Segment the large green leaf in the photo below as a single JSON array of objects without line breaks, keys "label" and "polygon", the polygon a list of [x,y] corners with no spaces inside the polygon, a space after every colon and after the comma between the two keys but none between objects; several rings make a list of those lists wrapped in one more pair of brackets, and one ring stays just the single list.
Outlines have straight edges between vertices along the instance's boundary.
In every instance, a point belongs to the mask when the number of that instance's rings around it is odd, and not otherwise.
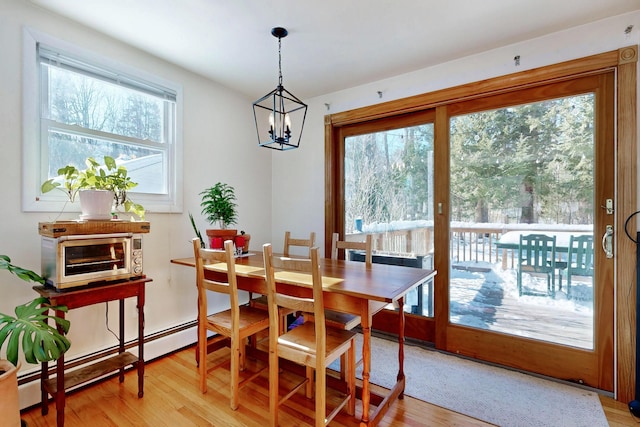
[{"label": "large green leaf", "polygon": [[[63,335],[69,331],[70,321],[48,314],[50,309],[60,310],[66,312],[67,308],[63,306],[52,307],[48,306],[48,299],[41,297],[15,308],[15,317],[0,313],[0,348],[8,339],[7,348],[7,359],[17,365],[20,346],[27,362],[34,364],[40,362],[55,360],[61,356],[71,345],[70,341]],[[47,323],[48,318],[53,320],[53,326]],[[58,331],[55,325],[59,325],[63,333]]]}]

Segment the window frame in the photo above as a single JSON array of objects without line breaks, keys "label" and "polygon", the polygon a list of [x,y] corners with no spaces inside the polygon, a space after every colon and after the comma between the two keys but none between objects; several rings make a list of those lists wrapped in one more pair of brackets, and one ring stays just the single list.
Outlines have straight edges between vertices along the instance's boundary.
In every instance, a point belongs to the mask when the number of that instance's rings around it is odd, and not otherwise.
[{"label": "window frame", "polygon": [[22,211],[27,212],[79,212],[79,202],[71,204],[62,192],[55,191],[43,195],[40,189],[41,183],[47,180],[43,175],[48,168],[43,163],[43,150],[47,148],[47,141],[42,141],[43,135],[41,116],[43,97],[40,91],[40,62],[38,56],[38,44],[44,45],[48,50],[59,51],[74,57],[80,58],[88,64],[160,87],[175,94],[175,105],[173,123],[168,123],[166,127],[174,134],[173,140],[167,140],[167,194],[137,193],[132,191],[132,199],[144,206],[147,212],[181,213],[183,209],[182,183],[183,179],[183,155],[182,132],[183,91],[181,85],[98,55],[69,43],[26,27],[23,31],[23,101],[22,188]]}]

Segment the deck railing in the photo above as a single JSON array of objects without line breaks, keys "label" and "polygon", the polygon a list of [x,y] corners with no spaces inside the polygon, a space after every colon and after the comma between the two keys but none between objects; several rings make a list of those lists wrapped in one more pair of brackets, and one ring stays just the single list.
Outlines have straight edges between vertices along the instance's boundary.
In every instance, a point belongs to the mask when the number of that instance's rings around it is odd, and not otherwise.
[{"label": "deck railing", "polygon": [[[497,250],[495,245],[503,234],[509,231],[534,231],[538,232],[567,230],[582,231],[592,230],[592,225],[540,224],[480,224],[452,223],[450,227],[449,254],[452,263],[471,262],[505,263],[510,259],[512,265],[514,257],[513,250],[505,249]],[[374,251],[385,253],[411,254],[429,257],[433,255],[433,226],[420,226],[420,227],[378,232],[365,230],[364,232],[372,235]],[[359,234],[351,234],[346,237],[350,240],[359,240]]]}]

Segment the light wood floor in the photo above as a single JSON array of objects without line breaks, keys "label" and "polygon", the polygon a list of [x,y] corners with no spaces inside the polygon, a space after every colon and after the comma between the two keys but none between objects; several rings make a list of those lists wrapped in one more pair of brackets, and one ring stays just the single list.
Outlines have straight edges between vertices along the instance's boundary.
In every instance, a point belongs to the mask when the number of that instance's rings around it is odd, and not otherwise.
[{"label": "light wood floor", "polygon": [[[67,395],[65,415],[65,427],[140,426],[250,426],[263,427],[268,424],[268,375],[266,371],[250,384],[240,390],[241,402],[238,411],[232,411],[229,407],[229,377],[228,364],[209,373],[208,392],[202,395],[198,388],[194,349],[190,347],[147,364],[145,368],[145,382],[144,397],[138,400],[136,372],[132,371],[127,372],[124,383],[119,383],[117,378],[111,378]],[[381,426],[490,426],[490,424],[408,397],[393,404]],[[280,412],[280,425],[285,426],[304,426],[313,425],[313,403],[300,394],[292,398]],[[640,423],[627,411],[627,405],[605,397],[600,398],[611,427],[634,426]],[[29,427],[56,426],[56,411],[53,403],[47,416],[42,416],[38,406],[22,412],[22,417]],[[330,425],[354,427],[359,425],[358,420],[341,412]],[[228,350],[221,350],[209,356],[212,367],[218,361],[228,356]],[[291,374],[283,373],[281,378],[282,387],[297,379]],[[361,403],[358,399],[356,406],[359,420]],[[256,366],[249,365],[248,370]]]}]

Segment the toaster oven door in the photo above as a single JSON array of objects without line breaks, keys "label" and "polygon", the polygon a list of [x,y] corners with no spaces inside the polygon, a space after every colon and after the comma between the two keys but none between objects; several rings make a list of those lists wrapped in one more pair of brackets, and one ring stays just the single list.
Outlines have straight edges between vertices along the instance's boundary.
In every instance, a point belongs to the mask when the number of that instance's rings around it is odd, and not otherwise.
[{"label": "toaster oven door", "polygon": [[61,243],[61,261],[63,272],[63,281],[84,281],[88,282],[93,281],[114,279],[130,273],[130,238],[98,238],[86,240],[70,240]]}]

